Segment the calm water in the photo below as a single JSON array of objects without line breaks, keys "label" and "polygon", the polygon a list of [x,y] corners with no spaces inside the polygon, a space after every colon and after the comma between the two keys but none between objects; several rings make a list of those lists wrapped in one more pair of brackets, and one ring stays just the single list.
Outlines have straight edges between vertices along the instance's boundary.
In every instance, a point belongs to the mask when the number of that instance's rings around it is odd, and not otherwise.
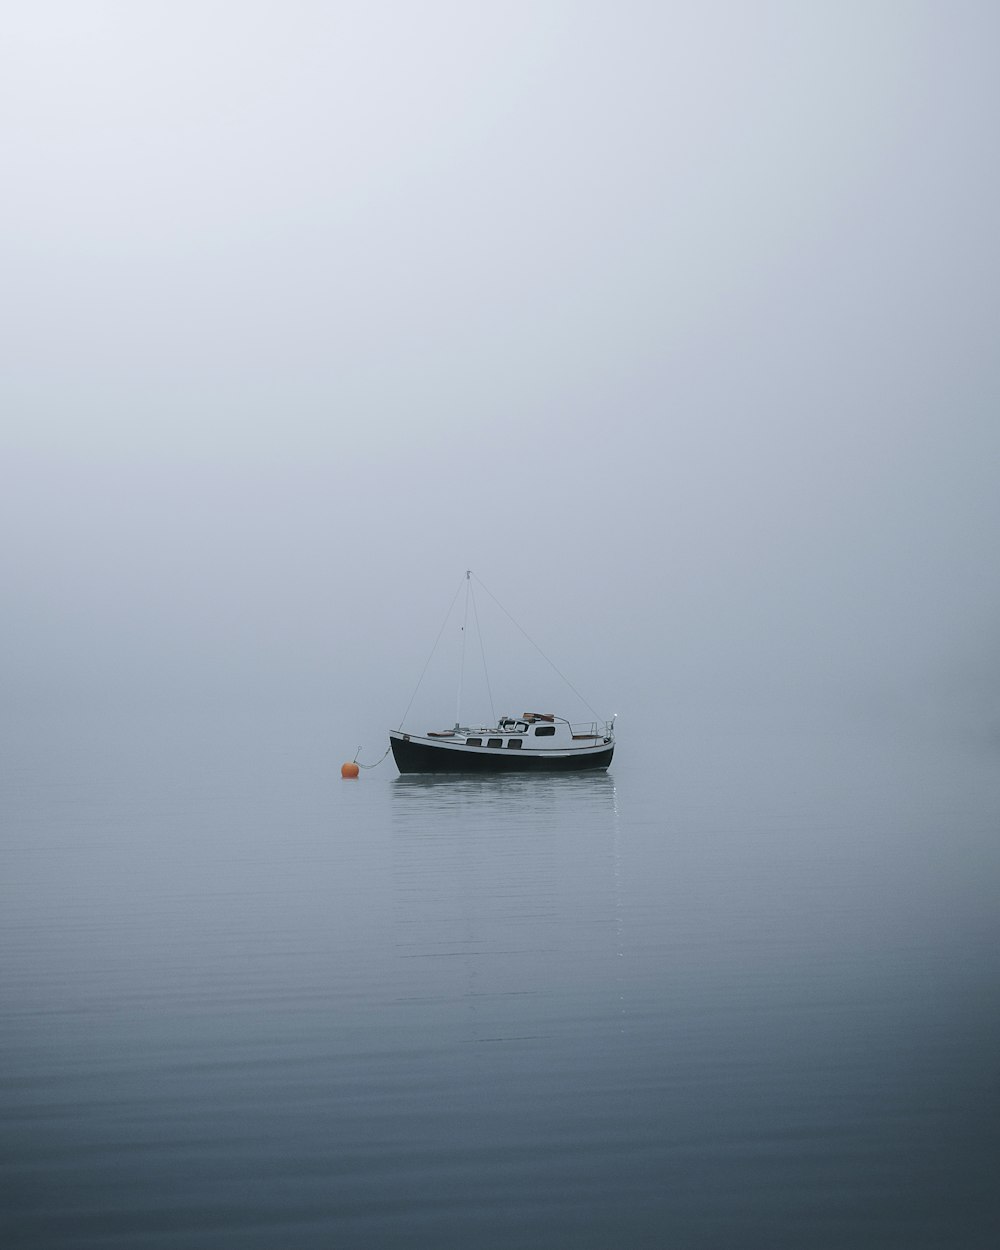
[{"label": "calm water", "polygon": [[4,744],[1,901],[0,1246],[17,1247],[984,1247],[1000,1246],[1000,1085],[1000,747],[986,740],[732,723],[677,725],[653,752],[621,730],[618,759],[607,777],[399,780],[389,760],[354,783],[340,781],[337,743],[305,724],[205,724],[194,719],[110,725],[36,721]]}]

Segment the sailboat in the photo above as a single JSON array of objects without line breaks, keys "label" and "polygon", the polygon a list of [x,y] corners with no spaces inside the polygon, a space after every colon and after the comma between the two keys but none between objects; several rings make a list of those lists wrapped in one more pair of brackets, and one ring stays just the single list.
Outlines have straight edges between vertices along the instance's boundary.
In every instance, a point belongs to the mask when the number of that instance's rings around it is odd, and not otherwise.
[{"label": "sailboat", "polygon": [[[575,722],[551,712],[531,711],[497,717],[494,725],[463,725],[461,707],[466,629],[463,624],[463,657],[460,671],[456,721],[451,728],[405,733],[402,726],[416,693],[416,689],[398,728],[389,732],[390,745],[399,773],[454,773],[559,772],[608,769],[614,753],[614,719]],[[585,704],[586,702],[477,577],[478,583]],[[472,570],[466,570],[464,582],[466,590],[465,621],[471,597],[474,601]],[[461,590],[461,583],[449,610],[449,616]]]}]

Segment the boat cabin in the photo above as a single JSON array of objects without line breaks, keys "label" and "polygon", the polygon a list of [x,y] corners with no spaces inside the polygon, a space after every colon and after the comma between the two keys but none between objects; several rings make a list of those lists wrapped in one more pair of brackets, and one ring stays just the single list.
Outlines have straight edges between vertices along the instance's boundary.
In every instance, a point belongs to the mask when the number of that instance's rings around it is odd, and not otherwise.
[{"label": "boat cabin", "polygon": [[573,725],[567,720],[550,713],[524,712],[520,717],[501,716],[496,727],[469,728],[458,725],[450,731],[428,731],[428,737],[449,739],[455,745],[495,749],[502,748],[517,750],[527,747],[531,749],[567,749],[575,745],[594,744],[608,740],[594,722],[586,725]]}]

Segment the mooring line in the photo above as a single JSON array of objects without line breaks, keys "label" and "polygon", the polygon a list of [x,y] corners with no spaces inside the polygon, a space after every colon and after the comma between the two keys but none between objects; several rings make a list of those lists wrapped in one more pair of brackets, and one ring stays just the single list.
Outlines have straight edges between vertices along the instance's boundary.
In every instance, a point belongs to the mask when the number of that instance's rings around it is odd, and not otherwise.
[{"label": "mooring line", "polygon": [[360,752],[361,747],[359,747],[354,758],[354,763],[357,763],[360,768],[371,769],[376,767],[382,763],[391,750],[391,742],[390,745],[380,759],[373,764],[365,764],[360,762],[357,758],[357,756]]}]

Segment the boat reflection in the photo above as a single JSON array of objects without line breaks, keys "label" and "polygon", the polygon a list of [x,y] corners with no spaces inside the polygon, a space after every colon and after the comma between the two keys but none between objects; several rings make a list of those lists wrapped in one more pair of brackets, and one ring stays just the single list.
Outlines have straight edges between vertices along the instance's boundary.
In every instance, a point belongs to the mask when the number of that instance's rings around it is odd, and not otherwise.
[{"label": "boat reflection", "polygon": [[398,776],[391,784],[390,790],[397,815],[402,816],[410,809],[423,811],[425,806],[438,808],[443,812],[465,807],[478,808],[479,822],[506,824],[512,819],[531,819],[537,824],[538,816],[558,810],[560,816],[569,816],[575,808],[591,822],[602,811],[609,816],[613,815],[617,803],[614,778],[603,771],[559,774],[407,774]]}]

